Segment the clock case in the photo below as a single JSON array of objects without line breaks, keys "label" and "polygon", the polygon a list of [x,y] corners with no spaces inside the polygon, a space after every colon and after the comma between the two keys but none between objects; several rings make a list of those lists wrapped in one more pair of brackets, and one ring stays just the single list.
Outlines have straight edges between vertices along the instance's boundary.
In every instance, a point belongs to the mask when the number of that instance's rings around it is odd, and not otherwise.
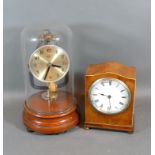
[{"label": "clock case", "polygon": [[[73,55],[71,47],[72,38],[72,34],[71,30],[67,26],[59,24],[54,24],[49,26],[45,25],[40,26],[34,25],[30,27],[25,28],[22,32],[21,36],[22,50],[23,60],[25,83],[25,100],[23,116],[23,121],[28,131],[35,131],[44,134],[55,134],[59,133],[64,132],[76,126],[79,121],[79,117],[76,109],[76,100],[74,94],[74,72],[72,66],[72,59]],[[30,71],[29,66],[29,59],[32,53],[38,48],[45,45],[54,45],[58,46],[62,48],[66,51],[69,56],[70,60],[70,68],[68,72],[65,77],[61,80],[57,82],[58,90],[58,95],[57,100],[50,103],[42,98],[42,94],[48,90],[48,84],[41,82],[34,77]],[[42,40],[43,36],[48,33],[49,33],[56,37],[52,40],[48,41]]]},{"label": "clock case", "polygon": [[[134,67],[130,67],[114,61],[110,61],[112,62],[108,62],[100,64],[93,64],[89,66],[86,72],[85,79],[85,115],[84,128],[88,129],[91,128],[100,128],[105,129],[122,131],[133,132],[134,130],[134,110],[135,98],[136,78],[136,68]],[[115,114],[110,115],[104,114],[96,110],[95,109],[92,105],[89,96],[89,92],[91,85],[97,80],[102,78],[111,78],[118,79],[124,82],[128,87],[131,93],[131,97],[129,105],[127,109],[121,113]]]}]

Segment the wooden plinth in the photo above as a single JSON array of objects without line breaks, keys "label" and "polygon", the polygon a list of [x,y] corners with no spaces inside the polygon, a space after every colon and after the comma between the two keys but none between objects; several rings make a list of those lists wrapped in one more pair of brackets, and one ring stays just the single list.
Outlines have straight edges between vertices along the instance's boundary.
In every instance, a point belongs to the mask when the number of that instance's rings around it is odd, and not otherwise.
[{"label": "wooden plinth", "polygon": [[58,97],[56,100],[51,103],[48,103],[48,101],[43,99],[41,96],[42,92],[35,94],[29,98],[28,104],[27,102],[25,102],[23,116],[23,121],[28,130],[29,131],[33,131],[38,132],[44,134],[54,134],[61,133],[67,131],[72,128],[76,126],[79,122],[79,117],[77,111],[76,105],[74,103],[74,99],[72,95],[68,93],[64,92],[59,92]]}]

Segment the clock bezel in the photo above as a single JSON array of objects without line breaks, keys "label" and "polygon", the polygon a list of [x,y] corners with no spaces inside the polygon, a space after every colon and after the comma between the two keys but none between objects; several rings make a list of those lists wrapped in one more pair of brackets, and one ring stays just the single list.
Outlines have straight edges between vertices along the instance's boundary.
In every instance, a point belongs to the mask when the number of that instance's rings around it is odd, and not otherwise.
[{"label": "clock bezel", "polygon": [[[70,68],[70,59],[68,53],[62,48],[56,45],[45,45],[41,46],[34,51],[31,55],[29,59],[29,64],[28,62],[29,69],[32,74],[38,81],[46,83],[55,82],[57,82],[65,77],[68,72]],[[33,69],[32,69],[30,64],[33,57],[36,52],[37,54],[38,50],[39,50],[43,48],[49,47],[47,46],[54,47],[57,49],[61,49],[67,58],[68,62],[67,68],[63,75],[64,76],[62,76],[59,78],[58,79],[49,81],[50,80],[46,81],[48,80],[42,80],[37,77],[33,72]]]},{"label": "clock bezel", "polygon": [[[129,88],[124,82],[120,80],[115,78],[108,77],[104,78],[106,77],[102,78],[101,78],[94,81],[91,85],[89,89],[89,94],[88,92],[89,96],[89,99],[91,104],[94,109],[102,114],[109,115],[115,115],[123,112],[127,110],[130,104],[131,100],[131,92]],[[123,110],[113,113],[109,113],[102,111],[98,110],[94,105],[91,98],[91,93],[92,89],[94,86],[95,85],[99,82],[103,80],[111,80],[119,82],[119,83],[125,87],[128,92],[129,98],[128,102]]]}]

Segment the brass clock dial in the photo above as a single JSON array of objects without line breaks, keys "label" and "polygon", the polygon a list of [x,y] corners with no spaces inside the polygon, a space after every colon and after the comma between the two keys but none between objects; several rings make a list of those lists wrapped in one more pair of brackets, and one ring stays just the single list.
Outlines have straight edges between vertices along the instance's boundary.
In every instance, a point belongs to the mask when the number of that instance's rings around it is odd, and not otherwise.
[{"label": "brass clock dial", "polygon": [[31,72],[35,78],[42,82],[46,82],[46,83],[59,81],[61,79],[66,75],[69,69],[70,65],[70,60],[68,55],[64,49],[55,45],[44,45],[35,50],[30,57],[29,63],[29,67]]}]

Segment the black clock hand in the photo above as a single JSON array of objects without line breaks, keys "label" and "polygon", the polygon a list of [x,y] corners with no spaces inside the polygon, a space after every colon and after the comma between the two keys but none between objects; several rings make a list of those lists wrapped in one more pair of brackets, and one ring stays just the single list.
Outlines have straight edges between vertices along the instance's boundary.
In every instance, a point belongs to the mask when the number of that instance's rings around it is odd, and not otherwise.
[{"label": "black clock hand", "polygon": [[111,105],[110,98],[109,99],[109,105],[108,109],[110,110],[111,109]]},{"label": "black clock hand", "polygon": [[44,77],[44,79],[45,81],[48,74],[49,70],[51,66],[49,65],[47,69],[46,73]]},{"label": "black clock hand", "polygon": [[51,65],[52,67],[56,67],[61,68],[63,66],[52,64]]},{"label": "black clock hand", "polygon": [[105,96],[107,96],[101,93],[100,95]]},{"label": "black clock hand", "polygon": [[108,108],[110,111],[111,107],[111,103],[110,98],[111,100],[111,95],[106,96],[108,97],[109,101],[109,106]]}]

